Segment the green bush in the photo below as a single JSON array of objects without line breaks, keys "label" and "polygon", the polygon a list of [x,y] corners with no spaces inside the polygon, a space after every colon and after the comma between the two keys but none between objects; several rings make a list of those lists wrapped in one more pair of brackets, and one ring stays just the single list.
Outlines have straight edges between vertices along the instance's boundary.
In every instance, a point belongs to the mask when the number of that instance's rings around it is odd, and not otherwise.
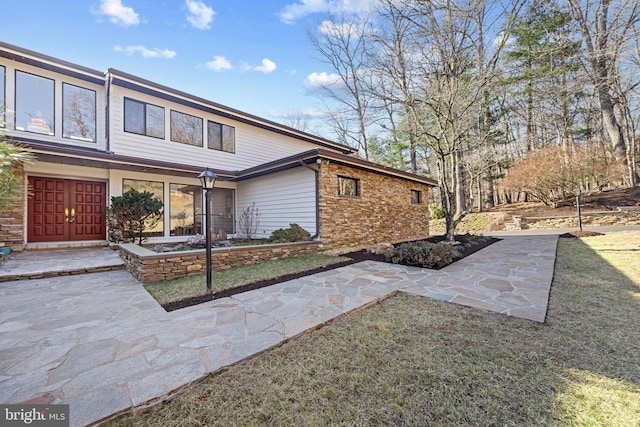
[{"label": "green bush", "polygon": [[444,214],[443,210],[441,206],[437,204],[433,204],[429,205],[430,218],[433,219],[439,219],[444,218]]},{"label": "green bush", "polygon": [[432,243],[424,241],[404,243],[385,253],[385,255],[392,263],[427,268],[441,268],[451,263],[462,256],[456,247],[446,242]]},{"label": "green bush", "polygon": [[297,224],[291,223],[289,228],[283,229],[278,229],[272,232],[272,233],[268,240],[271,243],[282,243],[303,241],[307,241],[311,240],[311,234],[305,230]]},{"label": "green bush", "polygon": [[163,203],[155,197],[153,193],[147,191],[139,192],[134,189],[130,189],[122,194],[122,196],[115,196],[111,197],[111,206],[105,208],[108,230],[109,240],[116,243],[125,242],[125,243],[138,241],[140,245],[145,239],[144,231],[156,226],[163,216]]}]

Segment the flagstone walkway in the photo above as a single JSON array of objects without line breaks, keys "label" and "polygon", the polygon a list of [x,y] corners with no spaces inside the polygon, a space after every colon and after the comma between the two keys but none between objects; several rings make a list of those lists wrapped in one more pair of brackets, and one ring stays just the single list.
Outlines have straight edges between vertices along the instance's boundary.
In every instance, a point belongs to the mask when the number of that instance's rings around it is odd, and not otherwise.
[{"label": "flagstone walkway", "polygon": [[[91,424],[132,407],[159,400],[211,372],[272,347],[345,313],[384,298],[397,290],[540,322],[544,322],[553,273],[558,235],[509,237],[481,251],[439,271],[373,262],[364,262],[168,313],[164,311],[134,278],[123,270],[5,282],[0,283],[0,403],[69,403],[72,427]],[[6,267],[17,268],[8,263],[0,268],[1,275]],[[108,258],[112,255],[97,251]]]}]

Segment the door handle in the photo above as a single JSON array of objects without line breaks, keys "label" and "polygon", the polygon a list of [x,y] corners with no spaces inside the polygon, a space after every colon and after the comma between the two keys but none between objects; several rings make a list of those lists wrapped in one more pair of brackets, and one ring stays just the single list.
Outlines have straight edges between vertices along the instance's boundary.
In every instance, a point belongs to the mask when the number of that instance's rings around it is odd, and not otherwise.
[{"label": "door handle", "polygon": [[69,221],[71,223],[75,222],[75,215],[76,213],[74,208],[72,208],[71,211],[71,217]]},{"label": "door handle", "polygon": [[67,208],[66,207],[64,211],[65,217],[65,221],[68,222],[69,222],[69,209]]}]

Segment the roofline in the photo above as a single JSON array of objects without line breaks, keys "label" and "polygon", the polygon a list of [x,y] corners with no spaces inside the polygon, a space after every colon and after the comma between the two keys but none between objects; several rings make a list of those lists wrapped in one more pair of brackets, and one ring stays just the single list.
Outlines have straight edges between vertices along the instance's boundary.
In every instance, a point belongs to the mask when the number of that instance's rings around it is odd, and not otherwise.
[{"label": "roofline", "polygon": [[100,71],[72,63],[6,43],[0,41],[0,56],[14,61],[44,69],[86,81],[95,84],[104,86],[106,81],[104,73]]},{"label": "roofline", "polygon": [[30,148],[37,154],[73,159],[83,159],[89,161],[96,161],[106,168],[111,167],[119,169],[125,169],[129,167],[146,172],[165,173],[169,171],[176,175],[188,177],[195,176],[208,167],[218,175],[219,179],[226,181],[237,182],[262,176],[316,162],[320,159],[330,160],[335,162],[369,171],[373,171],[387,175],[401,178],[435,187],[439,186],[437,181],[427,177],[399,170],[351,156],[344,155],[330,150],[316,149],[310,150],[242,170],[234,171],[212,168],[206,165],[198,166],[186,165],[119,155],[94,149],[77,147],[22,138],[10,137],[10,139],[23,144]]},{"label": "roofline", "polygon": [[356,153],[356,149],[309,133],[298,130],[276,122],[228,107],[218,103],[147,80],[110,67],[106,73],[112,77],[113,84],[173,102],[237,121],[298,139],[345,153]]}]

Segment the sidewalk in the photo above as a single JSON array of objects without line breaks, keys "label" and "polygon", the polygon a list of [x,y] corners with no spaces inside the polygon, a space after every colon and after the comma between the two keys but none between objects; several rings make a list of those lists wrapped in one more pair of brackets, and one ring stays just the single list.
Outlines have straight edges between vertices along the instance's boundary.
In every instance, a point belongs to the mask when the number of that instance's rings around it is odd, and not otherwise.
[{"label": "sidewalk", "polygon": [[168,313],[161,308],[136,280],[123,270],[0,283],[0,403],[70,403],[71,426],[87,425],[141,404],[156,402],[209,373],[272,347],[345,313],[387,297],[397,290],[541,322],[545,319],[558,236],[522,236],[507,238],[440,271],[373,262],[364,262]]}]

